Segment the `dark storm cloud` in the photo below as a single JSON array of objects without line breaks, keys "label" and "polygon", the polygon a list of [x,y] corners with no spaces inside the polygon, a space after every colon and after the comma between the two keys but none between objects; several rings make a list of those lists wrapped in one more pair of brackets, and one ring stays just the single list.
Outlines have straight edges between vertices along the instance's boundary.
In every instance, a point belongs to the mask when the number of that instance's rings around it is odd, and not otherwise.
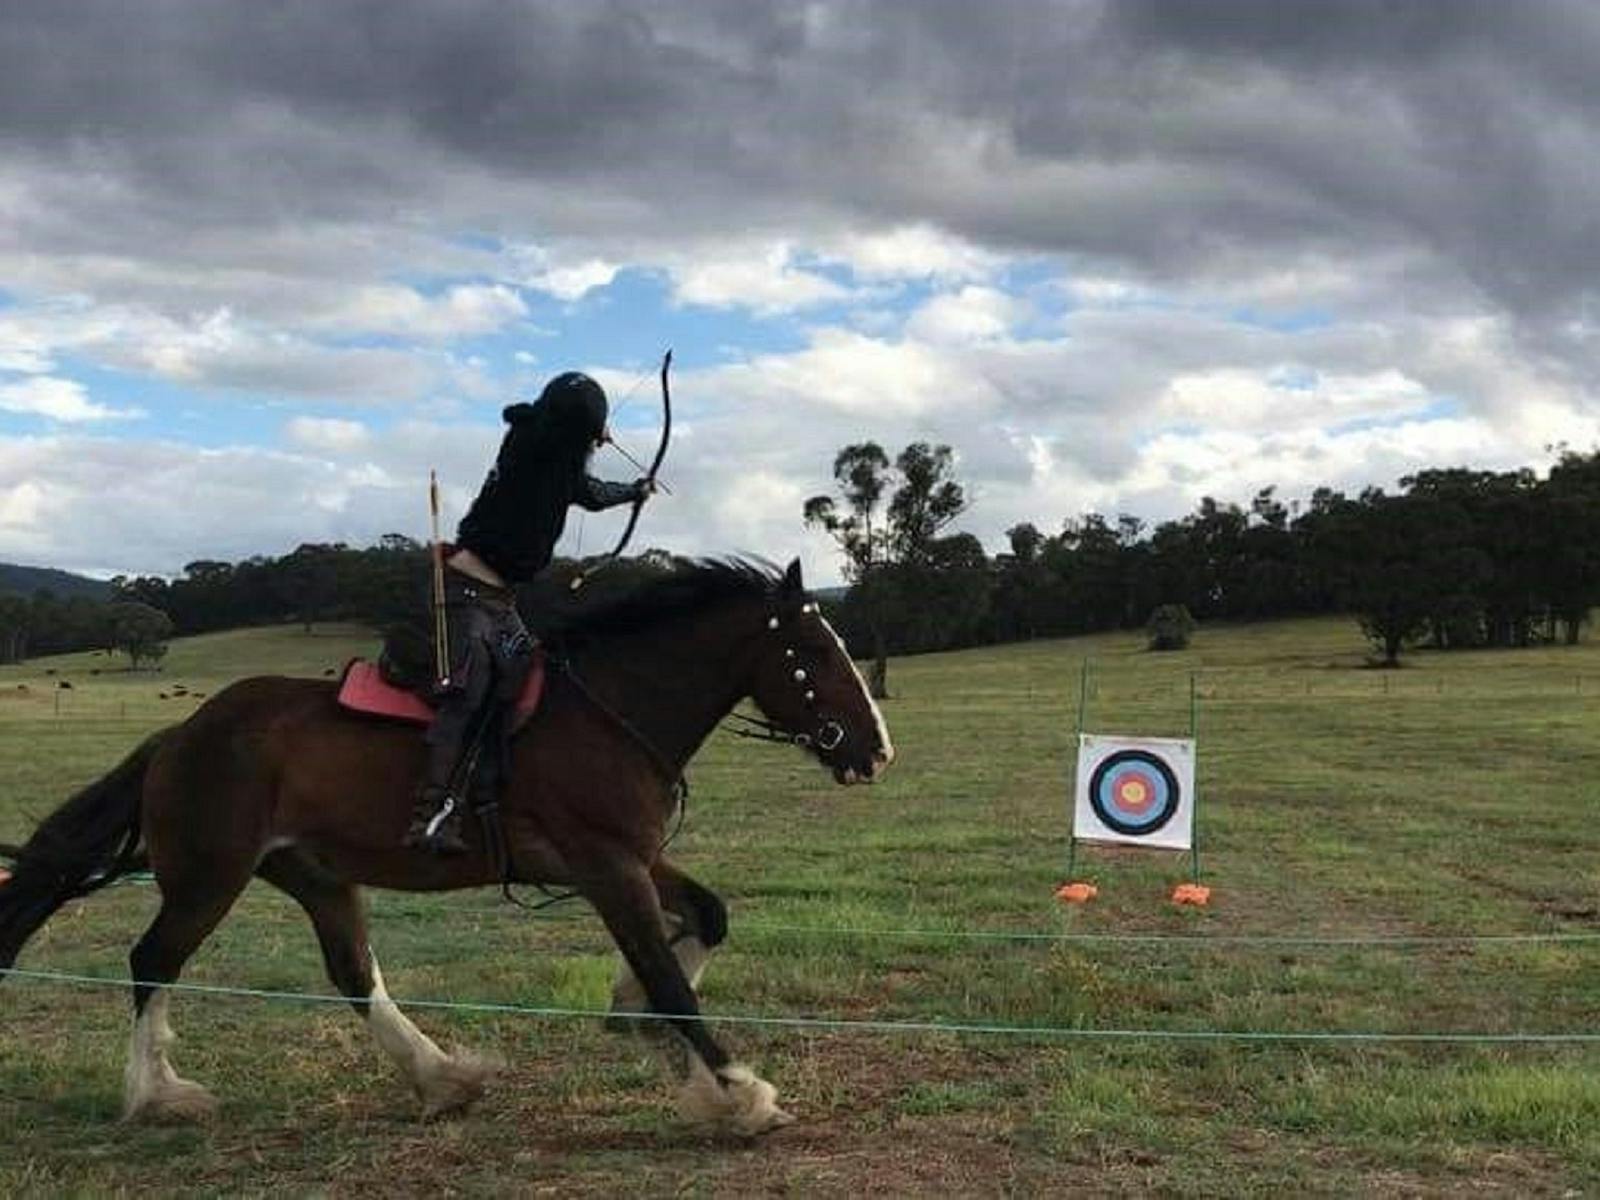
[{"label": "dark storm cloud", "polygon": [[1266,270],[1289,255],[1415,254],[1414,279],[1442,289],[1478,288],[1491,302],[1533,316],[1561,311],[1591,294],[1600,215],[1600,9],[1585,4],[1468,2],[1216,3],[867,3],[470,2],[120,3],[9,4],[0,45],[0,143],[5,149],[0,246],[37,255],[182,255],[195,229],[239,255],[272,230],[359,223],[396,238],[425,222],[516,237],[630,238],[636,246],[716,233],[839,229],[927,221],[993,248],[1074,255],[1161,281]]}]

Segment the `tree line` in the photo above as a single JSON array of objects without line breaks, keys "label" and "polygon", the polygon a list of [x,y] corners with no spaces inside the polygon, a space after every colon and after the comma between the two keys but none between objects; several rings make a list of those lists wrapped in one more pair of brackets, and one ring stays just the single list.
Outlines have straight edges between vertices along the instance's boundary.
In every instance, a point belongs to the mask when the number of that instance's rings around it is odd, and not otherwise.
[{"label": "tree line", "polygon": [[344,619],[381,626],[419,617],[426,593],[428,558],[426,546],[402,535],[386,535],[370,548],[352,548],[344,544],[307,543],[280,557],[256,556],[236,563],[196,559],[173,580],[154,575],[112,578],[109,600],[80,595],[63,597],[46,588],[27,596],[0,592],[0,662],[16,662],[30,657],[90,649],[123,652],[135,667],[158,661],[170,636],[196,634],[244,626],[296,622],[310,629],[317,623]]},{"label": "tree line", "polygon": [[[850,589],[829,608],[853,652],[877,661],[870,682],[882,692],[887,656],[1145,626],[1162,610],[1162,638],[1188,621],[1239,621],[1325,613],[1353,613],[1383,662],[1395,663],[1405,647],[1421,642],[1446,649],[1577,640],[1600,595],[1600,452],[1563,452],[1548,472],[1433,469],[1403,478],[1394,492],[1372,487],[1353,496],[1319,487],[1305,503],[1285,503],[1271,487],[1242,506],[1206,497],[1190,515],[1150,526],[1132,515],[1082,514],[1048,532],[1029,522],[1010,528],[1006,550],[991,557],[973,535],[951,530],[969,507],[952,448],[914,442],[893,459],[874,442],[845,446],[834,461],[834,493],[808,499],[801,517],[839,544]],[[392,533],[368,547],[307,542],[284,556],[189,562],[179,577],[117,577],[109,601],[39,591],[30,596],[0,592],[0,662],[81,649],[120,649],[137,663],[157,662],[166,638],[263,623],[350,621],[385,627],[424,620],[429,560],[424,544]],[[669,560],[654,549],[600,574],[606,588],[620,588]],[[532,624],[574,564],[562,562],[525,596]]]},{"label": "tree line", "polygon": [[1238,621],[1345,612],[1356,616],[1383,663],[1394,665],[1404,647],[1421,642],[1447,649],[1577,640],[1600,596],[1600,453],[1563,452],[1548,473],[1433,468],[1402,479],[1394,493],[1373,487],[1351,496],[1324,486],[1304,504],[1283,502],[1274,488],[1262,489],[1245,507],[1205,497],[1191,514],[1150,527],[1134,515],[1087,513],[1048,533],[1028,522],[1010,528],[1007,551],[989,558],[971,534],[945,532],[968,506],[949,447],[914,443],[892,461],[875,442],[842,448],[834,463],[835,492],[807,500],[803,518],[834,536],[851,586],[837,618],[857,652],[871,651],[878,665],[871,682],[879,688],[886,655],[1143,627],[1160,611],[1164,621]]}]

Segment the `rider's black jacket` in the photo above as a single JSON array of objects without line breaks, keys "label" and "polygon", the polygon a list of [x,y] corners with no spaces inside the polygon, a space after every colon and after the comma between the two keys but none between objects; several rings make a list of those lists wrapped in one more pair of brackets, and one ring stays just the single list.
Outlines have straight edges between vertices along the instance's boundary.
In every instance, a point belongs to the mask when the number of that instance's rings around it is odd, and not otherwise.
[{"label": "rider's black jacket", "polygon": [[584,413],[553,405],[542,398],[537,404],[517,403],[503,410],[509,428],[481,491],[458,526],[456,544],[473,552],[510,584],[525,582],[548,565],[565,525],[568,507],[575,503],[593,512],[633,501],[640,495],[640,485],[603,482],[587,474],[587,463],[598,432]]}]

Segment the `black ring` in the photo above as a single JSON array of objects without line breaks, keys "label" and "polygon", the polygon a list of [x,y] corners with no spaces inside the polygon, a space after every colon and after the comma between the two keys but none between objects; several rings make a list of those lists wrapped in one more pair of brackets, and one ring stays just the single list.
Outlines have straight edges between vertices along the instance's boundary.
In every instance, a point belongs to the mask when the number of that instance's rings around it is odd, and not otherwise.
[{"label": "black ring", "polygon": [[[1145,750],[1129,749],[1111,753],[1097,765],[1089,780],[1089,801],[1096,816],[1107,828],[1125,836],[1144,836],[1158,831],[1171,821],[1181,806],[1182,799],[1177,779],[1173,771],[1162,758]],[[1135,762],[1154,769],[1161,777],[1167,788],[1165,808],[1153,820],[1139,824],[1129,824],[1107,810],[1100,795],[1100,787],[1108,773],[1117,767],[1130,762]]]}]

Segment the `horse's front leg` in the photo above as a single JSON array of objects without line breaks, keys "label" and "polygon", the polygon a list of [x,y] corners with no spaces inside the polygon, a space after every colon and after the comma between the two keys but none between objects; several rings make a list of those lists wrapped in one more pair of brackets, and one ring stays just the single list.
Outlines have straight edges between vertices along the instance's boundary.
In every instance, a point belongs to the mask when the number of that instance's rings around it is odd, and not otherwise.
[{"label": "horse's front leg", "polygon": [[[698,996],[699,981],[712,952],[725,939],[727,931],[727,909],[717,895],[663,858],[657,858],[650,871],[662,912],[664,933],[685,977]],[[641,1023],[626,1015],[648,1011],[649,1002],[642,984],[624,959],[613,986],[611,1010],[614,1015],[606,1024],[614,1031],[637,1029]]]},{"label": "horse's front leg", "polygon": [[580,890],[600,914],[636,978],[642,985],[652,1011],[666,1019],[688,1046],[688,1071],[678,1107],[688,1119],[727,1128],[744,1135],[755,1135],[788,1123],[793,1119],[776,1104],[776,1089],[742,1065],[734,1063],[701,1022],[695,994],[663,930],[664,919],[655,884],[645,863],[620,850],[618,856],[583,870]]}]

